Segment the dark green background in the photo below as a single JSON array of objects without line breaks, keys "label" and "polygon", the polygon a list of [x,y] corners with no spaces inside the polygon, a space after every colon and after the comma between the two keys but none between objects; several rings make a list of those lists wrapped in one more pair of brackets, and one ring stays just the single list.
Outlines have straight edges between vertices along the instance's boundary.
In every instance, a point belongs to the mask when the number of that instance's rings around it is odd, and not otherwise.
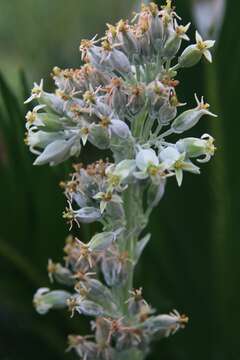
[{"label": "dark green background", "polygon": [[[132,5],[131,1],[99,0],[10,0],[0,0],[0,69],[2,74],[0,81],[0,360],[55,359],[71,359],[71,355],[64,353],[67,333],[86,332],[88,321],[82,318],[70,320],[66,312],[51,312],[45,317],[38,316],[32,308],[32,295],[37,287],[48,285],[46,266],[48,258],[60,259],[67,228],[61,216],[66,202],[58,186],[59,181],[66,176],[67,167],[63,166],[53,169],[47,167],[35,168],[31,165],[33,158],[23,144],[24,130],[24,113],[23,100],[30,85],[29,81],[46,78],[54,65],[74,67],[80,64],[78,49],[80,39],[102,32],[104,24],[125,16]],[[192,134],[200,135],[210,131],[216,138],[218,150],[212,162],[203,167],[202,175],[198,177],[187,175],[180,190],[173,181],[169,181],[164,199],[151,218],[149,229],[153,234],[152,240],[145,252],[136,274],[136,286],[144,285],[145,296],[160,312],[167,312],[174,308],[189,315],[190,323],[186,330],[155,345],[149,360],[236,360],[240,359],[239,342],[239,328],[240,314],[239,307],[240,243],[239,239],[240,183],[239,136],[240,129],[239,106],[240,60],[239,5],[237,0],[228,0],[225,20],[213,65],[208,66],[203,62],[193,69],[181,73],[180,98],[192,105],[193,93],[204,94],[212,106],[212,111],[220,114],[218,119],[203,119]],[[191,1],[177,0],[178,10],[185,23],[191,20]],[[82,238],[86,237],[87,229],[83,228]],[[28,80],[24,77],[20,70],[24,70]]]}]

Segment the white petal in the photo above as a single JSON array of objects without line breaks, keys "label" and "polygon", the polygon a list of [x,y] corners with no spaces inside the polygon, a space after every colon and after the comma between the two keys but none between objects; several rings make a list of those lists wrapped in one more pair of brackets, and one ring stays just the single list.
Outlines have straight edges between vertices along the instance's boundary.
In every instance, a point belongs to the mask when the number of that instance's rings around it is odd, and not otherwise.
[{"label": "white petal", "polygon": [[209,50],[205,50],[203,53],[204,56],[207,60],[208,61],[211,63],[212,63],[212,55],[210,51]]},{"label": "white petal", "polygon": [[198,31],[196,31],[195,38],[196,38],[196,42],[202,42],[203,40],[201,36]]},{"label": "white petal", "polygon": [[154,150],[150,149],[142,149],[137,155],[136,160],[136,164],[139,169],[145,171],[149,165],[155,165],[155,166],[159,165],[159,160]]},{"label": "white petal", "polygon": [[198,167],[189,161],[190,162],[184,162],[183,166],[183,170],[196,174],[200,174],[200,171],[199,167]]},{"label": "white petal", "polygon": [[170,146],[160,152],[160,159],[163,161],[174,161],[174,162],[178,160],[180,156],[180,154],[176,148]]},{"label": "white petal", "polygon": [[124,160],[117,164],[116,168],[114,172],[115,175],[119,176],[123,179],[128,177],[135,169],[136,168],[136,164],[135,160]]},{"label": "white petal", "polygon": [[87,142],[88,138],[88,134],[84,134],[83,132],[81,139],[82,137],[82,142],[84,147],[85,146]]},{"label": "white petal", "polygon": [[204,41],[204,43],[207,47],[208,49],[213,47],[215,44],[215,40],[208,40]]},{"label": "white petal", "polygon": [[34,165],[42,165],[47,163],[51,163],[55,165],[63,161],[68,157],[70,149],[72,145],[72,142],[67,141],[63,140],[56,140],[48,145],[39,157],[35,160]]},{"label": "white petal", "polygon": [[100,211],[102,215],[105,210],[107,205],[107,202],[105,201],[101,201],[100,204]]},{"label": "white petal", "polygon": [[183,179],[183,171],[181,169],[177,169],[175,172],[178,185],[180,187],[182,183]]},{"label": "white petal", "polygon": [[121,138],[125,139],[129,136],[130,132],[128,125],[124,122],[120,120],[116,119],[112,119],[111,122],[110,129],[113,133]]}]

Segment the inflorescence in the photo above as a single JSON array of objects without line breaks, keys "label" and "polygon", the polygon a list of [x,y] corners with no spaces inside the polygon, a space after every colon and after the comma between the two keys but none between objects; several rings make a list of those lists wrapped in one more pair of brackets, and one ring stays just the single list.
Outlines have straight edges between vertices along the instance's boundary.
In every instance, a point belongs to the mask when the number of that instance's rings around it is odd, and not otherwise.
[{"label": "inflorescence", "polygon": [[182,43],[189,40],[187,34],[190,24],[180,25],[181,20],[169,0],[160,9],[154,2],[143,6],[131,21],[120,20],[116,25],[107,24],[105,36],[100,39],[82,40],[80,46],[83,64],[80,69],[62,69],[54,67],[52,74],[57,90],[53,93],[44,92],[43,81],[34,85],[31,96],[25,103],[35,100],[39,103],[26,115],[27,143],[33,153],[37,155],[34,165],[50,164],[57,165],[73,157],[77,157],[88,142],[100,150],[109,150],[109,160],[100,160],[90,165],[76,164],[69,180],[61,183],[68,203],[63,215],[71,228],[82,223],[100,222],[103,232],[94,235],[87,243],[69,235],[64,248],[64,264],[49,262],[48,269],[50,280],[62,284],[67,290],[50,290],[46,288],[39,289],[34,297],[34,303],[38,312],[43,315],[53,308],[68,308],[72,316],[81,314],[96,318],[91,323],[94,336],[69,336],[69,350],[74,349],[81,359],[87,360],[100,359],[104,360],[121,359],[125,356],[131,359],[143,359],[149,351],[151,341],[174,333],[187,324],[188,318],[175,310],[168,315],[157,315],[143,297],[142,289],[133,289],[133,271],[150,237],[142,234],[152,210],[157,206],[164,193],[167,178],[173,177],[181,187],[184,172],[200,174],[199,165],[210,160],[215,151],[214,140],[210,135],[205,134],[198,138],[181,136],[184,132],[194,127],[204,115],[216,116],[209,111],[209,105],[195,95],[196,107],[185,111],[180,110],[186,105],[178,100],[176,88],[180,84],[177,79],[178,71],[194,66],[204,57],[211,63],[212,59],[210,50],[215,41],[204,41],[196,31],[196,43],[188,46],[182,51]]}]

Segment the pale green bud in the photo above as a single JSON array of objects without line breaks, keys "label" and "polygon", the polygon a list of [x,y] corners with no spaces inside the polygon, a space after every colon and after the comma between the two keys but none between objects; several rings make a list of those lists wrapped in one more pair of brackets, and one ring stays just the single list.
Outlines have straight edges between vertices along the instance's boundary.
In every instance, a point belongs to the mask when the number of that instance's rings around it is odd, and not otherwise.
[{"label": "pale green bud", "polygon": [[35,307],[38,313],[42,315],[47,313],[50,309],[59,309],[67,307],[67,299],[69,299],[71,295],[71,294],[65,291],[58,290],[52,291],[51,291],[47,288],[40,288],[38,290],[34,296],[33,301]]},{"label": "pale green bud", "polygon": [[187,324],[189,320],[185,315],[181,315],[175,310],[168,315],[159,315],[155,317],[151,317],[147,320],[145,321],[144,326],[152,335],[157,335],[161,337],[167,337],[172,334],[176,333],[179,329],[184,328]]},{"label": "pale green bud", "polygon": [[109,134],[108,129],[99,125],[93,124],[90,128],[89,136],[88,139],[93,145],[102,150],[108,149],[110,145],[110,138]]},{"label": "pale green bud", "polygon": [[202,97],[201,102],[199,101],[196,95],[195,96],[198,106],[194,109],[188,110],[179,115],[172,124],[171,129],[172,129],[174,133],[182,133],[190,129],[196,125],[201,118],[202,116],[207,115],[215,117],[217,116],[215,115],[208,110],[209,106],[209,104],[205,104]]},{"label": "pale green bud", "polygon": [[170,35],[164,47],[164,56],[167,58],[172,59],[178,52],[181,46],[182,42],[183,39],[188,41],[189,39],[186,33],[190,26],[190,23],[185,26],[177,26],[177,22],[176,25],[175,29]]},{"label": "pale green bud", "polygon": [[42,126],[42,130],[50,132],[55,131],[60,131],[64,129],[64,122],[67,120],[63,118],[62,119],[58,116],[52,113],[38,113],[36,116],[36,121],[38,121],[43,125],[39,125],[38,128],[41,128]]},{"label": "pale green bud", "polygon": [[116,239],[116,233],[114,232],[103,232],[95,235],[91,240],[89,244],[89,246],[92,251],[103,251],[109,247]]}]

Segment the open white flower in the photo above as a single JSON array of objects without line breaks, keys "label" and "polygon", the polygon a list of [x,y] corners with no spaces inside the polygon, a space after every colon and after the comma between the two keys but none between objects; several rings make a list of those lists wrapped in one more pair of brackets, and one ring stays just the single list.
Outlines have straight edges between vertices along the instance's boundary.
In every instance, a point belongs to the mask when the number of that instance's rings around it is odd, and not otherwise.
[{"label": "open white flower", "polygon": [[186,155],[185,153],[181,153],[174,147],[169,146],[160,152],[160,158],[163,162],[164,163],[166,168],[171,171],[175,171],[175,173],[178,185],[181,186],[183,178],[183,171],[187,171],[195,174],[199,174],[200,172],[199,168],[195,165],[189,160],[186,160]]},{"label": "open white flower", "polygon": [[209,40],[203,41],[203,40],[200,34],[196,30],[196,44],[197,48],[211,64],[212,60],[212,55],[210,51],[208,50],[214,46],[215,42],[214,40]]},{"label": "open white flower", "polygon": [[25,104],[30,103],[32,101],[41,97],[43,92],[43,79],[41,79],[40,84],[34,83],[34,86],[32,90],[31,95],[24,103]]},{"label": "open white flower", "polygon": [[124,160],[117,164],[118,165],[112,164],[106,168],[106,173],[108,180],[109,186],[109,190],[113,190],[114,188],[118,191],[126,190],[126,186],[124,186],[124,182],[134,171],[136,167],[136,163],[135,160]]},{"label": "open white flower", "polygon": [[100,209],[101,215],[105,210],[106,208],[109,203],[122,204],[123,202],[120,196],[111,192],[98,192],[93,198],[97,200],[100,200]]},{"label": "open white flower", "polygon": [[216,41],[210,40],[203,41],[203,40],[200,34],[196,31],[196,36],[195,34],[196,39],[196,43],[197,44],[188,46],[183,52],[179,58],[179,62],[178,66],[183,67],[191,67],[195,65],[201,60],[202,56],[204,56],[211,64],[212,60],[212,57],[211,52],[208,50],[213,47]]},{"label": "open white flower", "polygon": [[137,154],[136,161],[136,165],[139,170],[134,173],[134,175],[137,179],[144,180],[149,178],[150,177],[153,182],[157,185],[161,182],[161,179],[165,176],[164,172],[165,168],[164,164],[160,164],[159,158],[158,157],[153,149],[143,149]]}]

